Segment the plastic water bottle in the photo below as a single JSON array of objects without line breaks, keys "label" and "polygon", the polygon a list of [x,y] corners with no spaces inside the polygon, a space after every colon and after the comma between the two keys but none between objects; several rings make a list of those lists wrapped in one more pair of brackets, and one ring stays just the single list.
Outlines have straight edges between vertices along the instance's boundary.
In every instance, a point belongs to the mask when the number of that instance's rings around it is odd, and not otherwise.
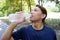
[{"label": "plastic water bottle", "polygon": [[10,22],[14,22],[20,20],[21,17],[19,16],[24,16],[26,20],[30,20],[30,18],[31,14],[27,13],[17,14],[18,13],[14,14],[10,14],[8,17],[8,19]]},{"label": "plastic water bottle", "polygon": [[28,13],[24,13],[24,15],[26,18],[25,17],[26,21],[28,18],[29,20],[32,14],[30,12],[30,14]]}]

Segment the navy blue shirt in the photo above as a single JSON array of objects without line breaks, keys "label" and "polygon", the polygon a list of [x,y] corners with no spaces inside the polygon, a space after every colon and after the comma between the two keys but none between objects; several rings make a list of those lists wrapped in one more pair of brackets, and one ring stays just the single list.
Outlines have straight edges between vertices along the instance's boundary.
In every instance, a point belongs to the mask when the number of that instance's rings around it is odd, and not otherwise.
[{"label": "navy blue shirt", "polygon": [[46,26],[43,26],[45,27],[41,30],[36,30],[31,26],[33,25],[29,25],[29,26],[21,28],[16,31],[12,33],[12,38],[13,36],[14,40],[21,40],[19,39],[26,40],[58,40],[56,38],[56,34],[54,30],[53,29]]}]

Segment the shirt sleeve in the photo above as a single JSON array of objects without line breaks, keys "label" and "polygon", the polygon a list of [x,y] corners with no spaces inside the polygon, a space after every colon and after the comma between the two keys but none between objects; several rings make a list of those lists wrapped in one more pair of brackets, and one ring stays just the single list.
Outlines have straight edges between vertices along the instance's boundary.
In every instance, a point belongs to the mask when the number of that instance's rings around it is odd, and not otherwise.
[{"label": "shirt sleeve", "polygon": [[57,40],[56,34],[54,40]]},{"label": "shirt sleeve", "polygon": [[22,39],[23,38],[23,34],[24,28],[20,28],[22,29],[19,29],[16,31],[12,33],[12,36],[14,40]]},{"label": "shirt sleeve", "polygon": [[54,40],[57,40],[56,31],[54,33]]}]

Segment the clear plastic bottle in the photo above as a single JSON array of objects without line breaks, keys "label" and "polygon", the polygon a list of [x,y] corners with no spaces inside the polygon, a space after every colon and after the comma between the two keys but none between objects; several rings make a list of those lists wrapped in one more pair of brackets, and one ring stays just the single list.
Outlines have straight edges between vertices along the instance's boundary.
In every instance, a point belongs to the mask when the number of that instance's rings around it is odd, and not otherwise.
[{"label": "clear plastic bottle", "polygon": [[30,18],[32,14],[30,13],[24,13],[24,17],[25,15],[26,19],[30,19]]},{"label": "clear plastic bottle", "polygon": [[30,18],[31,14],[27,13],[17,14],[18,13],[14,14],[10,14],[8,17],[8,19],[11,23],[12,22],[18,21],[21,17],[19,16],[24,16],[26,20],[30,20]]}]

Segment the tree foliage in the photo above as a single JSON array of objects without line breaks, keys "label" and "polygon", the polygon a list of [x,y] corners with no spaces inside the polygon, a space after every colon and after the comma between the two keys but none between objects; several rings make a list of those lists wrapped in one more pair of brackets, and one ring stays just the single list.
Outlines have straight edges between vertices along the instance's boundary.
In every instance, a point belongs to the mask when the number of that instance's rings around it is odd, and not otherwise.
[{"label": "tree foliage", "polygon": [[[35,6],[36,5],[35,0],[0,0],[0,16],[7,16],[12,13],[18,12],[19,11],[30,12],[31,11],[31,7]],[[45,0],[48,1],[55,1],[56,3],[57,5],[58,3],[58,7],[60,10],[60,5],[59,7],[60,3],[58,0]],[[44,0],[37,0],[39,4],[43,5]],[[40,4],[40,2],[41,2],[41,3]]]},{"label": "tree foliage", "polygon": [[[19,11],[26,11],[26,12],[30,12],[31,11],[31,6],[33,6],[35,3],[34,3],[34,0],[4,0],[1,2],[2,3],[0,8],[0,12],[3,14],[2,16],[8,16],[9,14],[14,13]],[[1,16],[1,15],[0,16]]]}]

